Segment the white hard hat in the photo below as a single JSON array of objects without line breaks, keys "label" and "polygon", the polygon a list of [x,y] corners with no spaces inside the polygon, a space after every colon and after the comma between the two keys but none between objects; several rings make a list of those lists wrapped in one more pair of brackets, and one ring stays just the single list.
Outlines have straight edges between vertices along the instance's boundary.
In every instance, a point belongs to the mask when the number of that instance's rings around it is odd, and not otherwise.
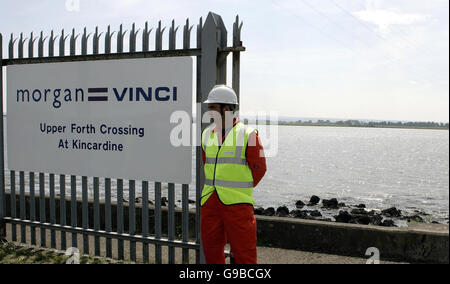
[{"label": "white hard hat", "polygon": [[234,90],[231,88],[225,85],[216,85],[211,91],[208,96],[208,99],[203,103],[208,104],[216,103],[219,104],[223,104],[238,105],[237,96]]}]

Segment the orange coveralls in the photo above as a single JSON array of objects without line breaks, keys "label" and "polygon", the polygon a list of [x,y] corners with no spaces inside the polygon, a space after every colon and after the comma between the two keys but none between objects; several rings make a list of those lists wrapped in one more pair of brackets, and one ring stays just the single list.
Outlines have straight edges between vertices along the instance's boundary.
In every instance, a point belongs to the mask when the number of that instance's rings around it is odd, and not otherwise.
[{"label": "orange coveralls", "polygon": [[[224,248],[228,240],[235,259],[236,264],[257,264],[257,252],[256,248],[257,236],[257,226],[254,214],[254,210],[252,204],[240,204],[227,206],[222,203],[216,191],[215,190],[201,209],[201,229],[203,248],[207,264],[225,264]],[[266,172],[266,161],[262,144],[257,134],[253,132],[250,137],[246,151],[247,162],[252,172],[255,188]],[[222,144],[227,134],[224,130],[219,137],[222,137]],[[203,150],[203,163],[205,163],[205,154]],[[240,120],[236,118],[234,125]],[[218,128],[212,131],[219,132]]]}]

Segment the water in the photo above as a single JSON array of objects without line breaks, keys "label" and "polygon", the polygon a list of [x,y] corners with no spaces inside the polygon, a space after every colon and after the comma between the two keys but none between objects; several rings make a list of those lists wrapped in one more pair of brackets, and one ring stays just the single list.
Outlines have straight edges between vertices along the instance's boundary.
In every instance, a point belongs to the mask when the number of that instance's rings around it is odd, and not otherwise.
[{"label": "water", "polygon": [[[437,130],[325,127],[309,127],[279,126],[278,155],[267,159],[268,170],[264,178],[254,191],[256,206],[269,207],[287,206],[290,210],[295,209],[296,200],[302,200],[306,203],[313,194],[326,199],[335,198],[349,205],[364,203],[370,209],[384,209],[394,206],[413,214],[415,210],[431,214],[433,220],[447,223],[449,213],[449,131]],[[195,199],[195,157],[193,153],[193,181],[190,187],[190,199]],[[181,200],[181,186],[176,185],[176,201]],[[141,195],[140,182],[136,182],[136,197]],[[150,198],[154,199],[153,183],[150,183]],[[163,184],[162,196],[167,196],[167,184]],[[128,181],[124,181],[125,190],[124,195],[127,200]],[[10,186],[9,170],[6,174],[6,186]],[[115,179],[112,183],[112,195],[115,200]],[[89,194],[93,197],[92,182],[89,182]],[[66,190],[70,188],[70,178],[66,177]],[[81,196],[81,178],[78,177],[79,196]],[[59,191],[59,178],[56,177],[56,192]],[[263,145],[269,143],[262,133]],[[100,189],[104,182],[101,178]],[[26,173],[27,185],[29,177]],[[16,181],[18,185],[18,172]]]},{"label": "water", "polygon": [[449,131],[438,130],[322,127],[305,127],[279,126],[279,151],[276,157],[268,159],[268,171],[263,181],[256,189],[255,198],[258,204],[264,206],[279,206],[284,204],[294,210],[295,200],[302,200],[306,203],[313,194],[325,199],[334,197],[348,205],[364,203],[371,209],[384,209],[394,206],[413,213],[415,209],[432,215],[439,221],[448,221],[449,203]]}]

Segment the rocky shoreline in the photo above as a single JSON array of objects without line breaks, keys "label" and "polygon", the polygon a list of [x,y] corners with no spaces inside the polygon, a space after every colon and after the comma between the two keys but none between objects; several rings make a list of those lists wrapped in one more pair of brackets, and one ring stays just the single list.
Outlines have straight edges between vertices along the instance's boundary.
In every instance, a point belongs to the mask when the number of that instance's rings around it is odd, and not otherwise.
[{"label": "rocky shoreline", "polygon": [[281,206],[276,209],[272,207],[267,208],[259,207],[254,209],[255,215],[272,216],[303,219],[354,224],[382,226],[387,227],[398,227],[400,223],[407,224],[411,222],[440,224],[436,221],[430,222],[427,220],[430,215],[424,212],[416,211],[412,214],[405,214],[400,210],[394,207],[383,210],[368,210],[365,204],[353,205],[348,205],[341,203],[335,198],[321,200],[320,197],[313,195],[310,199],[308,203],[298,200],[295,205],[297,209],[291,211],[285,206]]}]

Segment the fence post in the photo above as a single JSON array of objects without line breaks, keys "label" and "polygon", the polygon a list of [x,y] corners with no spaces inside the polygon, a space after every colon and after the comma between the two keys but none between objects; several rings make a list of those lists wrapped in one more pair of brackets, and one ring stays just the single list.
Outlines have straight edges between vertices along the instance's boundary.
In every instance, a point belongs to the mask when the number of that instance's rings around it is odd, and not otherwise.
[{"label": "fence post", "polygon": [[[232,86],[235,91],[236,92],[239,104],[240,104],[240,51],[234,51],[233,54],[233,60],[232,64],[233,68],[232,79]],[[233,48],[237,48],[242,47],[241,34],[243,23],[239,21],[239,16],[237,16],[236,21],[233,26]],[[236,111],[239,111],[240,107],[240,105],[238,105]]]},{"label": "fence post", "polygon": [[[222,19],[219,15],[210,12],[201,30],[201,48],[202,52],[201,57],[201,62],[200,66],[201,70],[200,94],[197,95],[197,103],[202,105],[198,108],[202,111],[197,112],[197,125],[202,125],[198,128],[197,141],[201,141],[201,134],[208,125],[208,123],[203,123],[202,118],[204,114],[207,110],[207,106],[202,103],[207,99],[208,92],[217,84],[226,84],[226,72],[227,66],[226,61],[226,57],[220,55],[218,50],[227,46],[227,31]],[[200,192],[204,184],[203,164],[201,161],[201,145],[197,145],[197,182],[197,190]],[[203,248],[201,244],[200,263],[204,263]],[[197,197],[197,208],[200,208],[200,201]],[[198,223],[200,223],[200,218],[197,219]]]},{"label": "fence post", "polygon": [[0,147],[1,151],[0,156],[1,171],[0,176],[0,241],[6,237],[6,225],[3,219],[5,217],[6,213],[5,187],[4,173],[5,169],[4,162],[4,129],[3,106],[3,69],[2,65],[3,53],[3,38],[1,33],[0,35],[0,108],[1,112],[0,133]]}]

